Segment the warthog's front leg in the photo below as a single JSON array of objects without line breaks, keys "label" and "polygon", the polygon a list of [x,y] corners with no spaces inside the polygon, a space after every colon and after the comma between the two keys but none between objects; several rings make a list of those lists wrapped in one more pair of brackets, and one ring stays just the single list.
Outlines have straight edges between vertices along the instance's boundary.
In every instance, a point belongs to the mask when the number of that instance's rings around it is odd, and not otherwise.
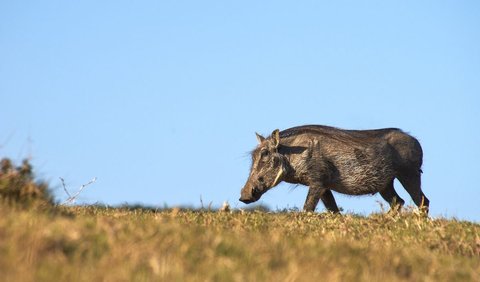
[{"label": "warthog's front leg", "polygon": [[322,196],[321,195],[321,199],[325,206],[327,210],[334,213],[338,213],[340,212],[338,208],[334,197],[331,191],[332,190],[326,190]]},{"label": "warthog's front leg", "polygon": [[325,193],[325,192],[329,190],[326,189],[314,186],[310,186],[306,200],[304,206],[304,211],[314,211],[320,199]]}]

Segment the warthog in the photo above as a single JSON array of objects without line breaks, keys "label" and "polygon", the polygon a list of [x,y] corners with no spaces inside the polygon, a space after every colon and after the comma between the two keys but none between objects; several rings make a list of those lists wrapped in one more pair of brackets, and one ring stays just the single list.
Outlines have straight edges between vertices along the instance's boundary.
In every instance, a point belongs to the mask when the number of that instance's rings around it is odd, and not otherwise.
[{"label": "warthog", "polygon": [[304,211],[314,211],[320,199],[328,210],[332,212],[340,212],[331,191],[352,195],[374,194],[378,192],[390,204],[391,208],[399,209],[404,203],[394,189],[394,179],[397,178],[411,196],[416,205],[428,212],[429,201],[421,189],[421,182],[422,148],[416,139],[399,129],[391,128],[372,130],[344,130],[332,127],[316,125],[308,125],[291,128],[283,131],[276,130],[267,138],[257,134],[258,145],[252,153],[252,164],[249,177],[241,193],[240,201],[248,204],[259,200],[262,195],[282,181],[309,186],[309,190],[304,206]]}]

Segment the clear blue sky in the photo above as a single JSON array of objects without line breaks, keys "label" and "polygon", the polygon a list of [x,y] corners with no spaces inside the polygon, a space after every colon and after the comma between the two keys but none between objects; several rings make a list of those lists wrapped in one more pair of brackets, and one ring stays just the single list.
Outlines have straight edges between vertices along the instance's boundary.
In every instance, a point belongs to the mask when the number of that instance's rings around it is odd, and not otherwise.
[{"label": "clear blue sky", "polygon": [[[159,1],[0,1],[0,155],[18,160],[31,155],[39,177],[49,181],[59,199],[66,199],[57,177],[63,177],[72,191],[95,176],[99,179],[82,193],[80,203],[183,205],[200,206],[200,195],[205,204],[221,205],[226,199],[234,208],[246,207],[237,201],[251,164],[248,152],[256,145],[255,130],[266,135],[276,128],[282,129],[303,124],[323,124],[355,129],[399,127],[417,137],[424,147],[423,189],[431,201],[431,214],[480,221],[479,205],[480,115],[480,5],[477,1],[295,1]],[[308,189],[282,184],[262,197],[261,203],[275,209],[302,207]],[[338,204],[346,211],[366,214],[379,209],[380,196],[350,197],[336,194]],[[413,203],[398,181],[395,188],[408,203]]]}]

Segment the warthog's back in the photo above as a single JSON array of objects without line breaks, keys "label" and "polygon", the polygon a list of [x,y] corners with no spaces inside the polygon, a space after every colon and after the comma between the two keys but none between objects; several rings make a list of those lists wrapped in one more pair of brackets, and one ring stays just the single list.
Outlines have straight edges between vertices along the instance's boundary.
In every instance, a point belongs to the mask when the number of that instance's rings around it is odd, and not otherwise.
[{"label": "warthog's back", "polygon": [[294,136],[298,136],[304,134],[320,135],[329,138],[344,142],[349,143],[353,146],[359,144],[364,144],[369,142],[373,142],[377,138],[384,138],[388,135],[394,133],[399,133],[407,135],[397,128],[391,128],[368,130],[346,130],[333,127],[318,125],[306,125],[304,126],[293,127],[280,132],[280,138],[286,138]]}]

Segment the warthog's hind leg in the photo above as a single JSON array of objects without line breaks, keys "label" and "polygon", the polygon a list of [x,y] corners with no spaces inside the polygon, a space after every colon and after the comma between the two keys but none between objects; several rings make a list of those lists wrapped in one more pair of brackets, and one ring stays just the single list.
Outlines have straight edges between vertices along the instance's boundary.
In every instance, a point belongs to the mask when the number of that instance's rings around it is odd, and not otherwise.
[{"label": "warthog's hind leg", "polygon": [[390,211],[394,211],[395,212],[399,211],[404,204],[405,202],[396,192],[393,185],[394,181],[392,180],[383,191],[380,191],[380,194],[384,200],[386,200],[390,205]]},{"label": "warthog's hind leg", "polygon": [[421,176],[420,171],[415,173],[403,174],[397,177],[406,190],[410,195],[417,206],[428,215],[429,207],[429,200],[424,194],[421,189]]}]

